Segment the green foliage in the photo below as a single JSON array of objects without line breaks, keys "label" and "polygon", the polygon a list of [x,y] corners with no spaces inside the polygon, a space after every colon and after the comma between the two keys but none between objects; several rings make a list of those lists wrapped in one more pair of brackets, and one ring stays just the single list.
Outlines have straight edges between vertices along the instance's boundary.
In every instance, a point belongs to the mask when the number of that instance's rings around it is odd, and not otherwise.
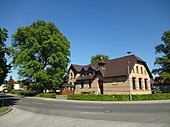
[{"label": "green foliage", "polygon": [[7,89],[10,91],[12,91],[14,88],[12,81],[13,80],[12,77],[11,75],[7,85]]},{"label": "green foliage", "polygon": [[164,43],[164,44],[157,45],[155,48],[155,53],[157,54],[159,53],[163,55],[162,57],[157,57],[155,61],[155,65],[159,65],[161,67],[157,69],[154,69],[152,72],[155,74],[159,74],[161,77],[170,78],[170,30],[166,31],[165,31],[162,37],[163,38],[161,38]]},{"label": "green foliage", "polygon": [[109,60],[109,57],[106,55],[102,54],[98,54],[96,55],[91,57],[91,63],[98,63],[101,59],[105,60]]},{"label": "green foliage", "polygon": [[20,90],[13,90],[9,93],[14,94],[22,95],[23,92]]},{"label": "green foliage", "polygon": [[41,20],[36,21],[38,22],[34,22],[29,26],[21,27],[17,29],[17,30],[12,36],[12,45],[10,49],[12,53],[13,60],[12,62],[14,66],[14,68],[18,67],[19,69],[18,74],[19,74],[21,78],[26,79],[31,83],[30,87],[38,92],[41,92],[46,89],[56,89],[63,81],[64,74],[65,74],[67,70],[67,66],[70,60],[69,59],[70,53],[69,49],[70,47],[70,43],[65,36],[63,36],[61,32],[59,30],[55,25],[54,23],[48,22],[48,23]]},{"label": "green foliage", "polygon": [[88,94],[71,94],[73,95],[68,95],[68,99],[71,100],[79,100],[94,101],[128,101],[129,99],[129,95],[102,95]]},{"label": "green foliage", "polygon": [[[71,100],[79,100],[94,101],[129,101],[129,95],[96,95],[92,94],[94,95],[82,94],[71,94],[73,95],[68,95],[68,99]],[[132,95],[133,101],[149,100],[159,100],[170,99],[170,93],[159,93],[155,94],[141,95]]]},{"label": "green foliage", "polygon": [[50,98],[56,98],[56,93],[41,93],[37,95],[37,97]]},{"label": "green foliage", "polygon": [[26,96],[35,96],[36,94],[36,93],[30,90],[13,90],[9,93],[14,94]]},{"label": "green foliage", "polygon": [[9,72],[9,71],[11,68],[11,66],[9,65],[7,65],[7,61],[5,57],[5,53],[7,55],[9,55],[9,53],[6,46],[4,42],[5,42],[8,37],[7,32],[8,31],[4,28],[0,28],[0,86],[4,81],[4,80]]},{"label": "green foliage", "polygon": [[133,100],[139,101],[137,100],[161,100],[170,99],[170,93],[158,93],[154,94],[142,95],[133,95]]}]

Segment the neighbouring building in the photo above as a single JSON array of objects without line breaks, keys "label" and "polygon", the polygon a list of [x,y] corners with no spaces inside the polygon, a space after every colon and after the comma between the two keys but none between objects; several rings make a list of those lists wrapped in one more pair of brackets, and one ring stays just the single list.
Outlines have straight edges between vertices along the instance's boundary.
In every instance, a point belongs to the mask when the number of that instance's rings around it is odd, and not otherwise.
[{"label": "neighbouring building", "polygon": [[16,81],[13,79],[12,78],[12,82],[14,90],[19,90],[20,88],[20,84]]},{"label": "neighbouring building", "polygon": [[169,93],[170,91],[170,79],[168,78],[156,77],[154,80],[153,86],[154,92],[158,92]]},{"label": "neighbouring building", "polygon": [[91,64],[83,66],[81,65],[72,64],[69,69],[68,74],[69,80],[68,78],[68,83],[73,85],[74,87],[74,93],[77,94],[131,94],[129,93],[136,94],[151,94],[151,83],[152,75],[145,61],[134,55],[131,55],[123,57],[114,59],[106,61],[105,61],[101,59],[99,63],[95,64]]}]

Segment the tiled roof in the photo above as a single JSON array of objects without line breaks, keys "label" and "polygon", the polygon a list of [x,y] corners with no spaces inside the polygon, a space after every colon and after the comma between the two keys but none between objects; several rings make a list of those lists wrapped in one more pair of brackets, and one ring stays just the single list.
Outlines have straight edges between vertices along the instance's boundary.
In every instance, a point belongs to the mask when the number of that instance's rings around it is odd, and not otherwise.
[{"label": "tiled roof", "polygon": [[19,83],[12,79],[12,84],[19,84]]},{"label": "tiled roof", "polygon": [[147,65],[145,64],[147,63],[140,58],[134,55],[130,55],[128,56],[122,57],[106,61],[102,61],[102,63],[105,63],[105,69],[100,69],[98,64],[91,64],[83,66],[81,65],[77,65],[73,64],[73,66],[77,72],[81,72],[82,68],[83,69],[87,71],[90,66],[94,71],[100,71],[103,76],[103,77],[107,77],[122,76],[127,76],[128,74],[128,64],[129,62],[130,71],[131,73],[131,69],[132,71],[134,65],[136,64],[134,63],[140,62],[144,65],[148,72],[150,77],[152,77],[152,76]]},{"label": "tiled roof", "polygon": [[82,66],[80,65],[72,64],[72,65],[77,72],[80,72],[82,68]]},{"label": "tiled roof", "polygon": [[92,79],[94,79],[95,76],[79,76],[77,79],[77,81],[87,80]]}]

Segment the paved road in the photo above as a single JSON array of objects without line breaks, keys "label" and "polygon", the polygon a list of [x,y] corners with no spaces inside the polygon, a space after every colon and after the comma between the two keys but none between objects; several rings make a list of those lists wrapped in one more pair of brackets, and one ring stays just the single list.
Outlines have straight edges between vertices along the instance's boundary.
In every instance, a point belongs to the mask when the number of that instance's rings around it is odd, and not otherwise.
[{"label": "paved road", "polygon": [[34,113],[22,110],[19,109],[14,107],[14,109],[9,113],[3,116],[0,116],[0,127],[169,127],[169,125],[165,123],[142,123],[124,122],[112,121],[98,120],[94,120],[75,118],[58,116],[46,115]]},{"label": "paved road", "polygon": [[40,99],[30,98],[24,98],[19,101],[19,103],[15,106],[21,109],[41,114],[59,116],[64,116],[78,118],[89,119],[98,120],[117,121],[134,122],[155,123],[169,123],[170,125],[170,103],[148,104],[104,104],[106,103],[100,104],[79,103],[55,101],[49,101]]},{"label": "paved road", "polygon": [[[116,120],[116,122],[119,126],[122,125],[129,125],[129,127],[137,124],[140,126],[145,125],[149,127],[150,126],[170,126],[170,104],[169,102],[165,103],[142,103],[144,104],[138,103],[125,103],[127,104],[120,103],[122,104],[116,103],[84,103],[74,102],[58,101],[56,100],[50,101],[46,99],[28,98],[22,98],[14,97],[12,103],[16,106],[13,106],[17,108],[20,112],[24,110],[34,114],[35,115],[41,115],[44,119],[46,115],[50,115],[51,119],[60,117],[71,120],[70,119],[78,121],[83,121],[76,125],[81,125],[83,122],[83,124],[89,121],[95,125],[97,123],[93,121],[95,121],[103,123],[109,123],[109,125],[112,125]],[[128,122],[123,124],[122,122]],[[11,102],[10,100],[8,103]]]}]

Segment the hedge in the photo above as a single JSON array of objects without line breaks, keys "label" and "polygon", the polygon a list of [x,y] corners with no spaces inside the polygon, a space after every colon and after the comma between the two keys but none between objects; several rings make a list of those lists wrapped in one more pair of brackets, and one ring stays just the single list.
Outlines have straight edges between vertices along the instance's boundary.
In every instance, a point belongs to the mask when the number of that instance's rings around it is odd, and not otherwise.
[{"label": "hedge", "polygon": [[35,96],[37,96],[37,97],[50,98],[56,98],[56,93],[41,93]]},{"label": "hedge", "polygon": [[29,90],[13,90],[9,93],[14,94],[15,94],[27,96],[35,96],[36,94],[36,93]]},{"label": "hedge", "polygon": [[73,95],[68,95],[68,99],[71,100],[79,100],[94,101],[128,101],[129,99],[129,95],[99,95],[91,94],[93,95],[85,94],[71,94]]},{"label": "hedge", "polygon": [[[71,94],[73,95],[68,95],[68,99],[71,100],[79,100],[94,101],[129,101],[129,95],[97,95],[91,94],[93,95],[85,94]],[[170,99],[170,93],[159,93],[157,94],[138,95],[132,95],[132,97],[133,101],[148,100],[161,100]]]}]

